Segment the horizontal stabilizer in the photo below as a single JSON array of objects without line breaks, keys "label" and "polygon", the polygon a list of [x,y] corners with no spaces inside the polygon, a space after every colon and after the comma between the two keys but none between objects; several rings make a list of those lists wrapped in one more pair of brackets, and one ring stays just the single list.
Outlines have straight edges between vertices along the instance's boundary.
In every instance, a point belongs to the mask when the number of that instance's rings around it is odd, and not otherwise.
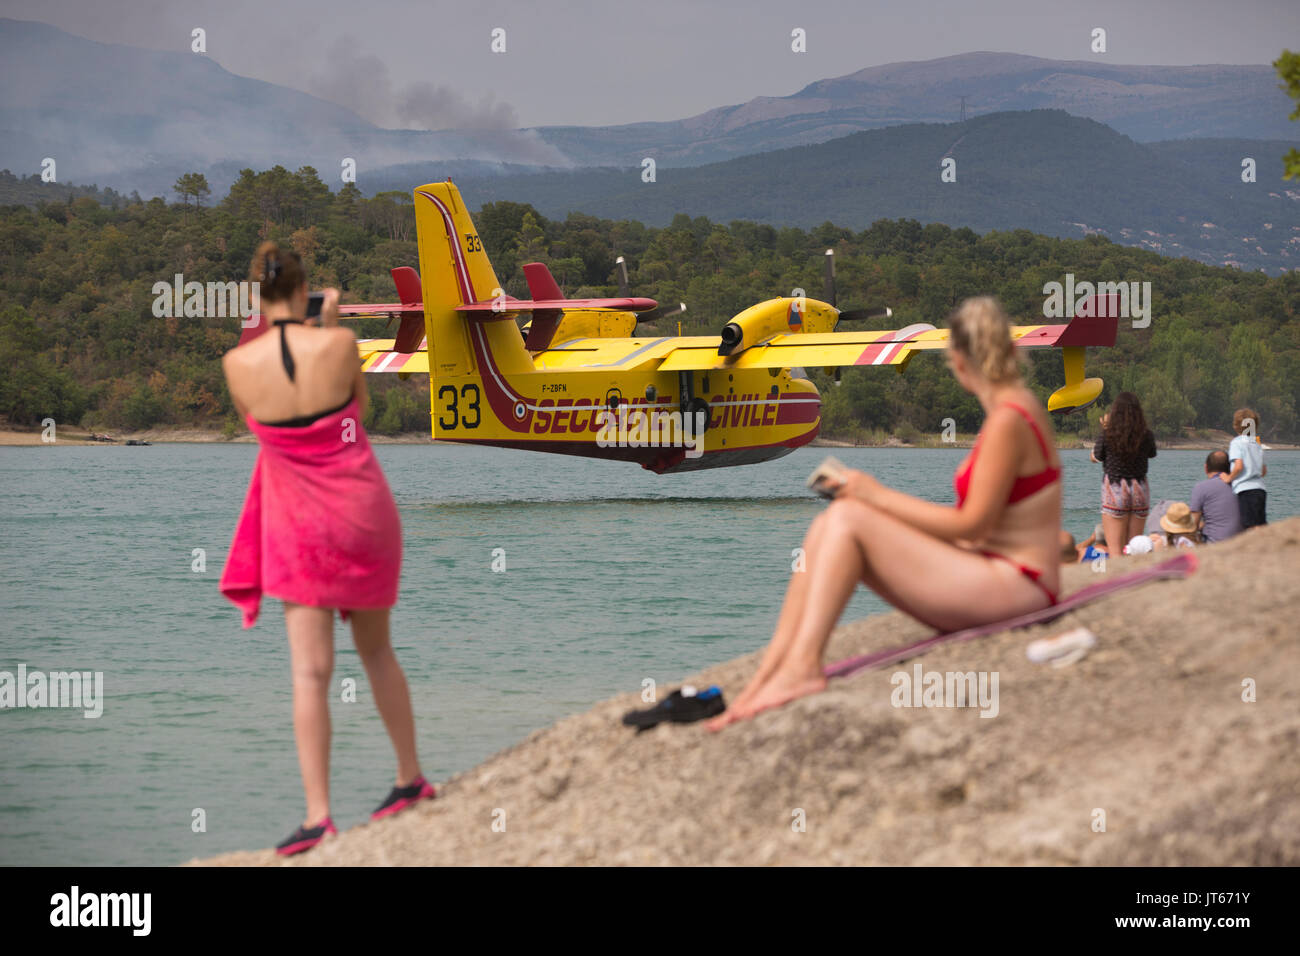
[{"label": "horizontal stabilizer", "polygon": [[606,309],[630,312],[647,312],[657,307],[656,300],[639,297],[536,300],[515,300],[504,297],[499,300],[489,300],[456,307],[456,311],[480,315],[485,314],[511,315],[524,312],[533,312],[541,310],[570,310]]}]

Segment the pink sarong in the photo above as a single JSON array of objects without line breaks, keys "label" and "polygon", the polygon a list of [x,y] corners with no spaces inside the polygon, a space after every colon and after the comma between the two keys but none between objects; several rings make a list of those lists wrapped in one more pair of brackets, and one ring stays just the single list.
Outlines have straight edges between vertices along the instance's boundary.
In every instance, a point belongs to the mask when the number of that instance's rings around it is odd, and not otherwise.
[{"label": "pink sarong", "polygon": [[270,426],[245,418],[261,445],[219,587],[223,595],[243,610],[243,627],[251,628],[257,619],[263,594],[303,605],[339,609],[346,620],[348,610],[388,608],[396,603],[401,566],[401,526],[393,496],[364,431],[355,397],[347,406],[305,427]]}]

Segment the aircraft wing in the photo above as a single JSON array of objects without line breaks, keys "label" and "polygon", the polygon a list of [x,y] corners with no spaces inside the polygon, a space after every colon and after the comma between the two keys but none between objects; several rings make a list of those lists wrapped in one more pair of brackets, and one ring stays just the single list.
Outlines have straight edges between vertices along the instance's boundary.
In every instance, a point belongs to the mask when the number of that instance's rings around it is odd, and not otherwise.
[{"label": "aircraft wing", "polygon": [[339,304],[338,309],[340,317],[359,318],[373,317],[382,318],[400,317],[407,315],[418,315],[423,316],[424,312],[422,302],[410,303],[350,304],[349,305]]},{"label": "aircraft wing", "polygon": [[[718,356],[716,342],[684,342],[671,350],[657,367],[659,371],[707,370],[737,368],[798,368],[885,365],[905,365],[916,352],[947,348],[949,330],[921,323],[901,330],[850,332],[779,334],[734,356]],[[1088,319],[1075,318],[1070,324],[1012,327],[1011,334],[1017,348],[1088,346],[1113,346],[1117,327],[1116,319],[1101,317]]]},{"label": "aircraft wing", "polygon": [[401,351],[395,349],[396,339],[374,339],[372,340],[358,340],[357,345],[363,371],[369,373],[416,373],[427,374],[429,370],[427,343],[422,340],[414,351]]}]

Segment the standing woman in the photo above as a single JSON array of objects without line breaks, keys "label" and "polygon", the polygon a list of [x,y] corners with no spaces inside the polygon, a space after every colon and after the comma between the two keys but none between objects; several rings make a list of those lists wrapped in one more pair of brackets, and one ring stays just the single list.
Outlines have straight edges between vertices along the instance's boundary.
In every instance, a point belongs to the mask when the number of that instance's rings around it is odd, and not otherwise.
[{"label": "standing woman", "polygon": [[728,710],[708,724],[713,730],[825,688],[822,656],[833,628],[857,585],[863,582],[889,603],[940,631],[952,631],[1013,617],[1057,604],[1062,497],[1060,465],[1047,412],[1023,382],[1008,318],[994,299],[983,297],[965,300],[952,316],[947,361],[957,382],[980,401],[986,416],[973,450],[954,475],[955,505],[941,505],[886,486],[867,473],[849,470],[828,485],[835,499],[812,523],[803,543],[807,569],[792,575],[776,628],[754,677]]},{"label": "standing woman", "polygon": [[352,331],[338,327],[338,290],[326,290],[318,328],[305,316],[308,297],[305,273],[298,255],[265,241],[252,260],[249,279],[259,284],[261,315],[276,329],[232,349],[222,361],[234,405],[258,439],[260,449],[219,588],[242,611],[245,629],[257,620],[262,594],[283,599],[292,667],[294,728],[306,800],[306,816],[301,826],[276,848],[282,856],[305,851],[337,831],[329,815],[330,718],[327,697],[333,671],[333,610],[350,622],[354,641],[397,756],[396,785],[371,818],[392,814],[435,793],[419,771],[408,685],[390,644],[389,612],[397,597],[401,559],[401,526],[394,499],[362,427],[366,391]]},{"label": "standing woman", "polygon": [[1102,522],[1107,542],[1121,542],[1116,548],[1142,534],[1150,506],[1150,496],[1147,478],[1149,459],[1157,455],[1154,435],[1148,427],[1138,399],[1134,393],[1125,391],[1118,394],[1092,452],[1093,460],[1101,463],[1104,470],[1101,493]]}]

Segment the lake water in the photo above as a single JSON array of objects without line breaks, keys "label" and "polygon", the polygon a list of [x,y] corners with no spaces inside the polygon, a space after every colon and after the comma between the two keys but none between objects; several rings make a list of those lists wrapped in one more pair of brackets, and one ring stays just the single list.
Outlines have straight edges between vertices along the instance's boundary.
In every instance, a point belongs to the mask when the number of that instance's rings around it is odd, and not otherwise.
[{"label": "lake water", "polygon": [[[292,734],[287,646],[278,602],[267,600],[257,627],[242,631],[238,611],[218,594],[217,583],[257,448],[249,444],[164,444],[148,447],[2,448],[0,458],[0,671],[103,671],[105,707],[97,720],[63,708],[0,710],[0,864],[169,864],[229,850],[271,846],[300,822],[303,800]],[[795,547],[822,504],[804,491],[803,478],[828,451],[807,448],[768,464],[661,477],[629,465],[519,452],[447,446],[380,445],[376,451],[399,503],[404,529],[403,582],[393,620],[394,642],[411,685],[424,773],[440,781],[552,722],[650,678],[670,685],[692,670],[754,650],[771,634]],[[362,822],[390,788],[394,761],[357,658],[340,628],[335,679],[357,678],[357,702],[333,702],[332,811],[340,828]],[[913,493],[947,503],[961,450],[835,449],[836,457]],[[1099,471],[1084,451],[1065,452],[1066,527],[1081,539],[1097,520]],[[1151,466],[1152,498],[1187,498],[1206,453],[1162,451]],[[1300,452],[1273,452],[1269,454],[1269,516],[1274,520],[1300,512]],[[848,613],[859,617],[883,608],[873,596],[860,590]],[[206,550],[206,572],[190,570],[196,547]],[[204,811],[207,832],[192,831],[195,808]],[[497,549],[504,549],[505,573],[490,570]]]}]

